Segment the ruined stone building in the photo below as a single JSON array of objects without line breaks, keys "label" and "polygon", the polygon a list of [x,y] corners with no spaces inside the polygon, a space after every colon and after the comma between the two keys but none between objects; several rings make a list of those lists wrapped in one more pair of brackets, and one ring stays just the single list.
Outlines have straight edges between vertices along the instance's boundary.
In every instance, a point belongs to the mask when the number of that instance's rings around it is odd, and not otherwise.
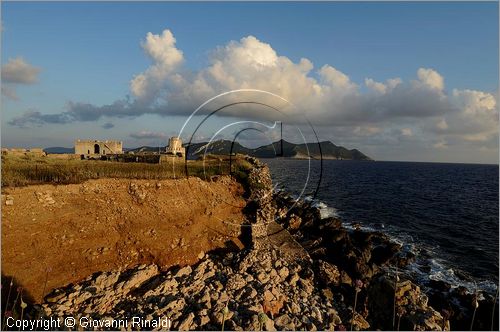
[{"label": "ruined stone building", "polygon": [[2,155],[6,155],[27,156],[45,156],[46,154],[43,150],[42,148],[32,148],[28,149],[22,148],[2,148],[1,151]]},{"label": "ruined stone building", "polygon": [[181,157],[185,157],[185,149],[182,145],[182,141],[180,138],[176,137],[172,137],[169,139],[169,143],[166,149],[166,154],[173,155]]},{"label": "ruined stone building", "polygon": [[122,154],[123,152],[122,141],[113,141],[107,140],[103,141],[97,140],[81,140],[79,139],[75,141],[75,154],[87,157],[91,157],[102,156],[112,154]]}]

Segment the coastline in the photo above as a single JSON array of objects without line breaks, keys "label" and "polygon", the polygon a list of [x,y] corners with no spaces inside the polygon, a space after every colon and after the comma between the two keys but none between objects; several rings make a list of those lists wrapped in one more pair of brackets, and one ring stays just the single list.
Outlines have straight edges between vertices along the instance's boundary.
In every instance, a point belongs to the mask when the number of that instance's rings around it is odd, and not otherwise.
[{"label": "coastline", "polygon": [[[174,329],[220,330],[223,326],[230,330],[335,330],[376,330],[447,330],[454,329],[467,330],[471,327],[475,298],[464,289],[439,282],[433,283],[429,291],[406,277],[401,270],[415,259],[384,233],[345,228],[340,218],[323,216],[315,201],[296,201],[285,192],[273,192],[268,168],[253,157],[247,159],[254,165],[246,180],[248,200],[246,211],[249,222],[241,228],[246,247],[240,250],[231,247],[199,254],[197,263],[164,269],[154,264],[140,265],[128,270],[112,270],[94,274],[79,282],[55,289],[45,297],[43,305],[31,307],[30,315],[47,317],[85,317],[89,315],[96,319],[126,319],[131,316],[147,320],[154,320],[167,315]],[[493,299],[486,293],[483,299],[479,298],[473,325],[474,329],[488,330],[492,321]],[[291,236],[278,247],[268,239],[280,233]],[[290,249],[297,244],[304,250],[305,255],[298,255]],[[270,224],[282,227],[271,233]],[[498,325],[498,309],[494,321]]]}]

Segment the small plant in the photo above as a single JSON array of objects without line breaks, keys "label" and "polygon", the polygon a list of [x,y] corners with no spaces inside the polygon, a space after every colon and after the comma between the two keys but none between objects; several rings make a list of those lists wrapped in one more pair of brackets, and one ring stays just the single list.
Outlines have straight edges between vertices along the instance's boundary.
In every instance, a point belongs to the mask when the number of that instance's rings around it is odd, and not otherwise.
[{"label": "small plant", "polygon": [[12,310],[14,313],[15,309],[16,305],[17,305],[17,302],[19,298],[19,297],[23,290],[23,288],[19,286],[18,288],[17,286],[17,294],[14,302],[12,306]]},{"label": "small plant", "polygon": [[496,285],[496,291],[493,303],[492,316],[491,325],[491,329],[493,332],[494,328],[494,322],[495,314],[496,302],[498,298],[499,290],[498,285]]},{"label": "small plant", "polygon": [[42,293],[41,296],[40,304],[41,303],[43,302],[43,297],[44,297],[47,284],[48,280],[49,273],[52,271],[52,267],[51,269],[50,267],[46,269],[46,273],[45,280]]},{"label": "small plant", "polygon": [[473,328],[474,322],[477,309],[479,306],[477,291],[476,291],[475,295],[474,293],[472,300],[473,299],[472,303],[474,308],[473,310],[473,314],[472,316],[470,329],[472,332]]},{"label": "small plant", "polygon": [[222,312],[221,330],[222,331],[224,331],[225,318],[229,311],[228,306],[228,302],[226,302],[226,304],[223,309]]},{"label": "small plant", "polygon": [[268,319],[269,319],[267,315],[263,312],[262,312],[258,314],[259,326],[259,330],[262,331]]},{"label": "small plant", "polygon": [[363,282],[359,279],[355,281],[355,296],[353,309],[353,313],[351,323],[351,331],[353,331],[353,327],[356,313],[356,309],[357,303],[358,294],[361,290],[363,286]]},{"label": "small plant", "polygon": [[396,329],[398,331],[400,331],[400,325],[401,319],[404,315],[406,312],[404,308],[399,306],[398,305],[397,311],[397,315],[398,319]]},{"label": "small plant", "polygon": [[441,312],[443,319],[442,324],[442,330],[444,331],[446,327],[446,322],[451,316],[451,312],[449,310],[445,309],[444,308]]},{"label": "small plant", "polygon": [[396,264],[395,270],[394,287],[394,292],[393,311],[393,320],[392,322],[393,330],[395,330],[396,324],[396,316],[397,292],[399,279],[398,272],[398,268]]},{"label": "small plant", "polygon": [[11,281],[10,279],[8,294],[5,307],[5,313],[3,318],[2,316],[3,321],[2,328],[2,330],[5,330],[5,322],[6,318],[5,314],[8,312],[7,307],[9,303],[11,294],[11,292],[13,285],[13,277],[11,277]]},{"label": "small plant", "polygon": [[22,296],[22,294],[20,298],[21,304],[20,303],[21,309],[21,316],[20,320],[22,321],[23,320],[24,312],[24,311],[27,306],[27,304],[23,301]]}]

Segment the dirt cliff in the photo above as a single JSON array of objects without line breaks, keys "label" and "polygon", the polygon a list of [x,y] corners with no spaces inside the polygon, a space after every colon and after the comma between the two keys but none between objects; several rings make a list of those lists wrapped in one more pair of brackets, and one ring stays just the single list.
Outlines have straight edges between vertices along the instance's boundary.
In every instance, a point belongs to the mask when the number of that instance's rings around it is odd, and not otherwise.
[{"label": "dirt cliff", "polygon": [[242,197],[243,187],[228,176],[213,177],[212,183],[195,178],[155,181],[115,179],[102,179],[88,181],[82,184],[60,185],[40,185],[5,189],[2,194],[2,280],[14,278],[14,283],[24,288],[22,293],[34,302],[39,302],[51,289],[79,281],[95,272],[129,268],[141,264],[156,264],[164,269],[174,265],[195,264],[200,253],[223,247],[224,243],[239,236],[240,225],[244,218],[242,211],[245,203]]}]

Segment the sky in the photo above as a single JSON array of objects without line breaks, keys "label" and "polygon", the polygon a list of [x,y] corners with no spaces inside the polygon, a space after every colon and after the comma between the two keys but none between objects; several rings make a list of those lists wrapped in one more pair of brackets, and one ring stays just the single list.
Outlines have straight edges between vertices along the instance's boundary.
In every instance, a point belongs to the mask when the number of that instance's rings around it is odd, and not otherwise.
[{"label": "sky", "polygon": [[[3,147],[29,147],[72,146],[75,139],[121,139],[126,147],[166,144],[168,137],[179,135],[185,140],[231,139],[246,126],[256,129],[237,136],[241,144],[253,147],[280,139],[279,133],[273,125],[280,120],[284,125],[284,139],[298,143],[328,140],[348,148],[357,148],[374,159],[443,162],[498,163],[498,2],[435,2],[386,2],[254,3],[92,2],[66,3],[62,2],[32,3],[3,1],[1,5],[2,41],[1,61],[2,91],[1,138]],[[204,121],[205,114],[229,104],[224,109]],[[212,100],[191,116],[201,104],[220,94],[225,94]]]}]

